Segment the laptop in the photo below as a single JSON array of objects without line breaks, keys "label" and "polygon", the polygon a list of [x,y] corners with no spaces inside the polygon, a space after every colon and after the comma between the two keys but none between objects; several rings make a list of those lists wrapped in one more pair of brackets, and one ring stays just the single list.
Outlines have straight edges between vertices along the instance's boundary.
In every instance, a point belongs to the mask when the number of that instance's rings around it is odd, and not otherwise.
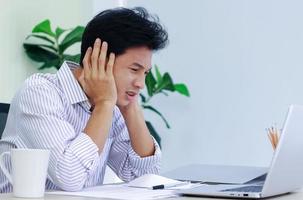
[{"label": "laptop", "polygon": [[201,186],[189,189],[180,190],[178,193],[186,196],[206,196],[215,197],[238,198],[264,198],[284,194],[299,189],[303,186],[303,106],[297,105],[291,105],[289,108],[278,145],[275,151],[269,168],[267,173],[258,177],[255,179],[244,184],[201,184]]}]

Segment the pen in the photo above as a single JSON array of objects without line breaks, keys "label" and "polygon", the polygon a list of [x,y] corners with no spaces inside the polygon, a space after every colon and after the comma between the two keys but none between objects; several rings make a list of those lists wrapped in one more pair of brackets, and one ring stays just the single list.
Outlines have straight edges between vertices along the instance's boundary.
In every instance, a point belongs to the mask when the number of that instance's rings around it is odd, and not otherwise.
[{"label": "pen", "polygon": [[188,184],[188,182],[183,182],[179,183],[166,184],[162,184],[153,186],[152,187],[153,190],[162,189],[166,189],[170,188],[184,185]]}]

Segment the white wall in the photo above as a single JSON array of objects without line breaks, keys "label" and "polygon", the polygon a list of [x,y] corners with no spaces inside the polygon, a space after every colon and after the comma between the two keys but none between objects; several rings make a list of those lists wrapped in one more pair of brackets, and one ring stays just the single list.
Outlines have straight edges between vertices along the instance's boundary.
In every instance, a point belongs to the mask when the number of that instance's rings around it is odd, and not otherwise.
[{"label": "white wall", "polygon": [[302,24],[303,14],[302,10],[303,2],[299,0],[207,0],[169,1],[157,0],[130,0],[126,4],[130,7],[137,6],[144,6],[153,13],[157,13],[160,18],[167,28],[170,36],[170,44],[167,49],[154,56],[154,63],[158,64],[162,71],[169,71],[177,82],[185,82],[188,86],[192,95],[189,99],[178,95],[155,97],[154,104],[170,121],[172,128],[168,130],[164,126],[161,120],[152,114],[146,112],[147,118],[152,119],[154,124],[161,133],[163,141],[163,172],[184,164],[195,163],[208,163],[268,166],[273,152],[264,129],[276,123],[282,127],[288,104],[293,103],[303,104],[303,28]]},{"label": "white wall", "polygon": [[[0,77],[0,102],[10,102],[13,96],[26,77],[33,73],[37,72],[39,64],[32,61],[25,55],[22,45],[27,35],[31,33],[32,28],[38,23],[45,19],[51,19],[53,29],[58,26],[65,28],[75,27],[77,25],[85,25],[92,15],[92,0],[54,0],[50,1],[44,0],[28,0],[24,1],[20,0],[0,0],[0,25],[1,29],[0,34],[0,58],[1,62],[0,69],[1,70]],[[54,70],[46,70],[42,72],[54,72]]]}]

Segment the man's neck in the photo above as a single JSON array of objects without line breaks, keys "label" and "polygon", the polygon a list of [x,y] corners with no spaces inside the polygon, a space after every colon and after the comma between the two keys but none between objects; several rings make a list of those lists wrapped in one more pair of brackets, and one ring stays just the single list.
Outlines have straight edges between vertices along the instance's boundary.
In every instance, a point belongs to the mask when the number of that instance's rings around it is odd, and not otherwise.
[{"label": "man's neck", "polygon": [[74,69],[73,68],[72,72],[74,76],[76,79],[80,84],[81,85],[80,81],[79,80],[80,77],[82,73],[83,69],[82,67],[78,67]]}]

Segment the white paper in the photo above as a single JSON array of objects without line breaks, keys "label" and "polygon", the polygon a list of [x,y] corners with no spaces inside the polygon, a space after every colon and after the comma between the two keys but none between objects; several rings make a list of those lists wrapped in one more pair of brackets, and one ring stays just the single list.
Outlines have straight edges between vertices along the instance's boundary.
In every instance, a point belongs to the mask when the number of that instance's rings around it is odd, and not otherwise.
[{"label": "white paper", "polygon": [[[172,179],[153,174],[146,174],[131,181],[127,183],[119,184],[111,184],[93,187],[83,189],[82,191],[76,192],[55,191],[51,191],[47,192],[48,194],[67,195],[88,197],[103,198],[108,198],[124,200],[149,200],[165,198],[178,196],[179,195],[175,192],[180,189],[185,189],[192,188],[197,186],[197,184],[193,184],[186,182],[179,181]],[[162,189],[152,190],[153,186],[157,186],[158,185],[170,186],[169,189]]]},{"label": "white paper", "polygon": [[174,197],[178,196],[174,190],[154,190],[143,188],[129,187],[125,184],[119,184],[117,185],[105,185],[87,188],[86,188],[79,192],[52,191],[46,192],[48,194],[64,195],[79,196],[85,197],[104,198],[108,198],[124,200],[149,200],[165,198]]},{"label": "white paper", "polygon": [[131,187],[138,187],[147,188],[151,189],[153,186],[162,185],[168,185],[171,187],[181,185],[185,185],[189,183],[185,182],[183,182],[172,179],[157,175],[153,174],[145,174],[129,182],[127,185]]}]

